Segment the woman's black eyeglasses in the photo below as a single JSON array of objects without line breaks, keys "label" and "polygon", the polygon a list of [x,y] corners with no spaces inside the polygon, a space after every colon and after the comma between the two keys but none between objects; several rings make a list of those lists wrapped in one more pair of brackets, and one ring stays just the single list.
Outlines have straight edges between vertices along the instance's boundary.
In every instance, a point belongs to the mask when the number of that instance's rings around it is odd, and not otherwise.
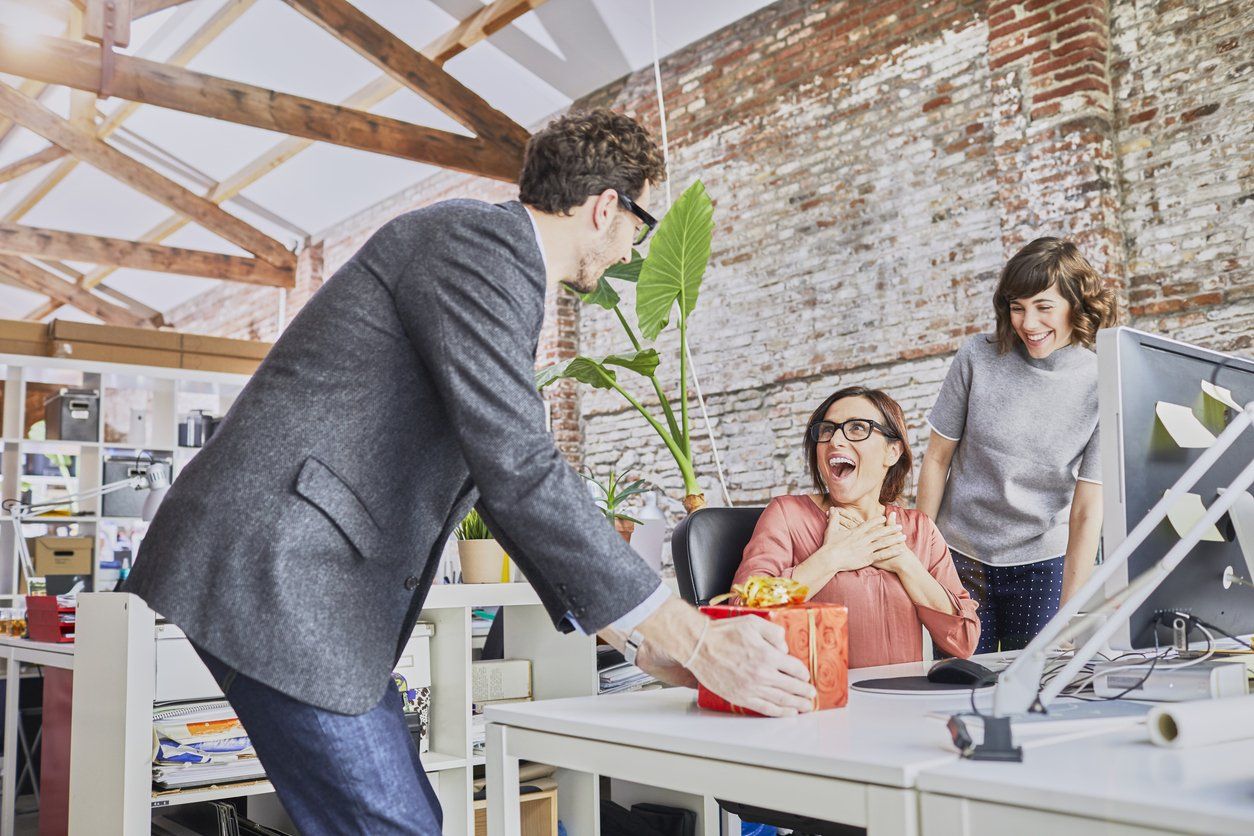
[{"label": "woman's black eyeglasses", "polygon": [[808,434],[811,440],[817,443],[829,442],[839,429],[850,442],[866,440],[871,435],[873,430],[878,431],[887,438],[895,440],[899,438],[897,434],[877,422],[867,419],[851,419],[839,424],[824,420],[816,422],[808,427]]},{"label": "woman's black eyeglasses", "polygon": [[631,213],[643,223],[636,232],[633,241],[633,246],[638,246],[644,243],[657,225],[657,220],[650,214],[639,206],[630,198],[620,193],[618,199],[623,208]]}]

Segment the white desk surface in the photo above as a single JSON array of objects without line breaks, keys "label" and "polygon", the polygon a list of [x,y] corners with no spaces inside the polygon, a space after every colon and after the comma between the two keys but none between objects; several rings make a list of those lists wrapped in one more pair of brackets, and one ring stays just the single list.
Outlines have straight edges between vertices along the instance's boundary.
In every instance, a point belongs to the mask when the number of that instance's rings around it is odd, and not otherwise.
[{"label": "white desk surface", "polygon": [[1008,805],[1058,811],[1095,819],[1109,819],[1147,827],[1179,830],[1192,833],[1254,833],[1254,740],[1188,749],[1170,749],[1151,745],[1144,725],[1090,737],[1026,748],[1022,764],[956,760],[924,769],[918,777],[918,790]]},{"label": "white desk surface", "polygon": [[[503,725],[627,745],[893,787],[912,787],[921,768],[946,764],[957,759],[943,721],[925,716],[936,709],[961,710],[969,703],[967,694],[922,696],[873,694],[850,689],[848,706],[789,718],[756,718],[698,709],[695,690],[677,689],[488,706],[487,720]],[[926,673],[927,662],[851,670],[851,680]]]}]

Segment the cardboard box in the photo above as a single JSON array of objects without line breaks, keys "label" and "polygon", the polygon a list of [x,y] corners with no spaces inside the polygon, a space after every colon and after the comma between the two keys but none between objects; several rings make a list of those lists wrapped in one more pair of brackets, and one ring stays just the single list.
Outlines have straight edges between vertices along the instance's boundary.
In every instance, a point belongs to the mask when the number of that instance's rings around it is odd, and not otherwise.
[{"label": "cardboard box", "polygon": [[51,356],[51,343],[48,333],[48,326],[43,323],[0,319],[0,353],[17,354],[36,356]]},{"label": "cardboard box", "polygon": [[478,661],[472,663],[472,702],[478,702],[525,698],[531,696],[531,661],[526,659]]},{"label": "cardboard box", "polygon": [[107,362],[125,364],[180,368],[182,356],[180,352],[128,346],[78,341],[52,340],[52,356],[72,359]]},{"label": "cardboard box", "polygon": [[219,355],[196,354],[182,353],[181,358],[181,367],[185,369],[250,375],[255,372],[261,361],[257,359],[244,358]]},{"label": "cardboard box", "polygon": [[249,340],[234,339],[193,334],[182,334],[182,352],[189,354],[200,354],[258,360],[264,359],[273,343]]},{"label": "cardboard box", "polygon": [[182,335],[176,332],[144,328],[135,328],[106,325],[101,325],[61,320],[53,320],[47,327],[50,338],[54,341],[77,343],[93,343],[112,346],[123,346],[164,351],[178,352],[182,351]]},{"label": "cardboard box", "polygon": [[30,551],[36,576],[63,575],[91,575],[93,566],[94,539],[90,537],[67,537],[44,536],[28,539],[28,547]]}]

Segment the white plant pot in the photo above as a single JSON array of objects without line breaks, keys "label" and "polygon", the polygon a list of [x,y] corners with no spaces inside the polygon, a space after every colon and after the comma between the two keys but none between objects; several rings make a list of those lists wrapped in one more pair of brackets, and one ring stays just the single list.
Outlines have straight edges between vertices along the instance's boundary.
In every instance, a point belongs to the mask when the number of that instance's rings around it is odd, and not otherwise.
[{"label": "white plant pot", "polygon": [[461,540],[457,543],[463,583],[498,583],[502,581],[503,568],[506,564],[506,556],[504,550],[496,540],[485,539],[483,540]]}]

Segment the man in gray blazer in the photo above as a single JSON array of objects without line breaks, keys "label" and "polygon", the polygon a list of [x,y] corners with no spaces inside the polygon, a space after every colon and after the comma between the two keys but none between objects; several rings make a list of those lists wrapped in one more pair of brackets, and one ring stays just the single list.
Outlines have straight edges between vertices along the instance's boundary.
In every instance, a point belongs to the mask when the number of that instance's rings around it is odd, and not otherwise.
[{"label": "man in gray blazer", "polygon": [[768,715],[807,711],[812,690],[803,664],[787,654],[781,629],[755,617],[712,622],[675,598],[604,520],[545,429],[543,402],[534,385],[534,361],[547,293],[562,282],[587,292],[607,266],[625,260],[654,223],[646,210],[652,185],[665,178],[661,154],[643,129],[629,118],[600,110],[557,120],[528,143],[518,201],[496,205],[457,199],[406,214],[385,225],[310,300],[288,326],[209,442],[175,480],[146,536],[127,587],[184,630],[235,707],[289,815],[304,834],[439,833],[441,812],[405,726],[390,672],[413,627],[453,526],[476,503],[496,536],[524,571],[559,629],[601,634],[663,680],[692,685],[697,679],[727,698]]}]

